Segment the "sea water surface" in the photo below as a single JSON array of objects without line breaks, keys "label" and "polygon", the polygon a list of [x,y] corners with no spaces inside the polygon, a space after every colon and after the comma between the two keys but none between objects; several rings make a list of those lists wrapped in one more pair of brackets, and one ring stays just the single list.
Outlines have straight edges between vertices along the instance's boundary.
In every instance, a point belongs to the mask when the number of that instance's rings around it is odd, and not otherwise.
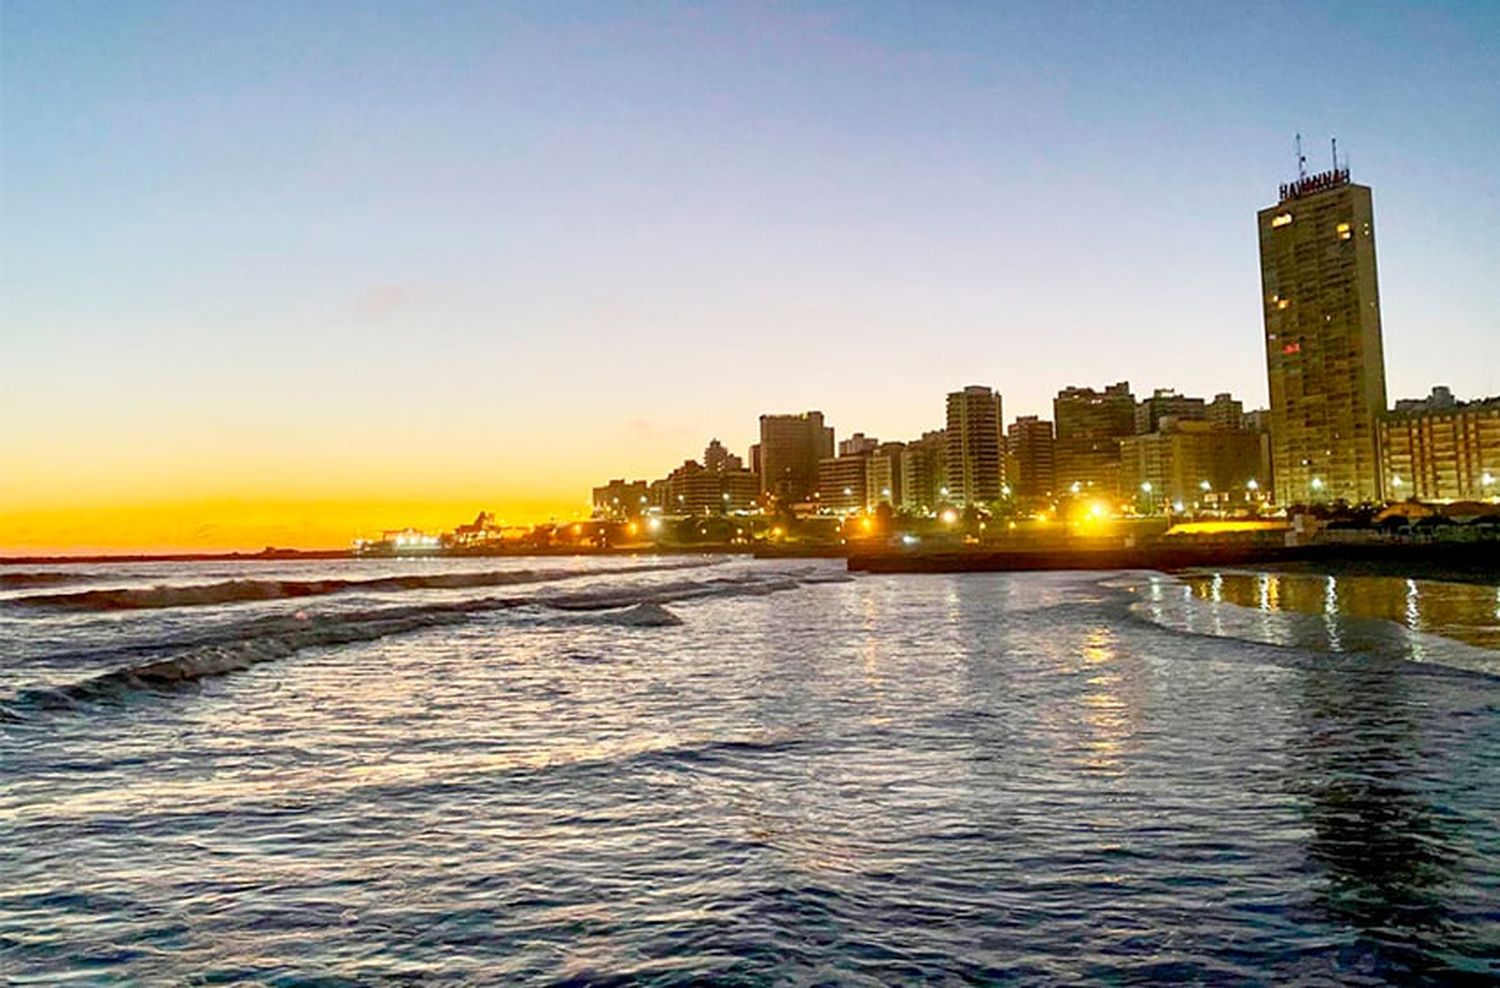
[{"label": "sea water surface", "polygon": [[0,981],[31,983],[599,984],[1494,983],[1500,945],[1500,590],[1438,583],[1226,572],[846,576],[841,563],[648,558],[38,566],[0,568]]}]

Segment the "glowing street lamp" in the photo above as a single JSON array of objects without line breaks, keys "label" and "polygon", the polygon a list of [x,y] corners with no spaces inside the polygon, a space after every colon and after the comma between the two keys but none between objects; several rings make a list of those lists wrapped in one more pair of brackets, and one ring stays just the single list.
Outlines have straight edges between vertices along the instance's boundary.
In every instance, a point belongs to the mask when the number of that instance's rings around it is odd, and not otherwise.
[{"label": "glowing street lamp", "polygon": [[1212,486],[1209,480],[1205,479],[1200,482],[1199,486],[1202,491],[1207,492],[1211,491]]},{"label": "glowing street lamp", "polygon": [[1324,487],[1324,483],[1320,477],[1313,477],[1310,482],[1311,489],[1314,493],[1321,492]]},{"label": "glowing street lamp", "polygon": [[1070,486],[1070,493],[1077,495],[1081,490],[1081,482],[1075,481]]},{"label": "glowing street lamp", "polygon": [[1149,495],[1153,489],[1153,484],[1149,481],[1143,481],[1140,486],[1141,491]]},{"label": "glowing street lamp", "polygon": [[1254,492],[1259,490],[1259,485],[1257,479],[1251,478],[1246,485],[1247,490]]}]

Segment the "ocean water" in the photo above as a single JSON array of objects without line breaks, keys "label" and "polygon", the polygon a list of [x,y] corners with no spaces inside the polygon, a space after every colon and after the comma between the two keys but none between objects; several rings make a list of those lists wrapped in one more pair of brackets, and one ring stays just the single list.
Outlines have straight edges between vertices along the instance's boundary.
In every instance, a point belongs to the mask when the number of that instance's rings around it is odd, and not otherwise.
[{"label": "ocean water", "polygon": [[846,575],[839,563],[655,558],[58,566],[0,568],[0,981],[11,983],[489,984],[1496,983],[1500,959],[1500,590],[1438,583],[1242,573]]}]

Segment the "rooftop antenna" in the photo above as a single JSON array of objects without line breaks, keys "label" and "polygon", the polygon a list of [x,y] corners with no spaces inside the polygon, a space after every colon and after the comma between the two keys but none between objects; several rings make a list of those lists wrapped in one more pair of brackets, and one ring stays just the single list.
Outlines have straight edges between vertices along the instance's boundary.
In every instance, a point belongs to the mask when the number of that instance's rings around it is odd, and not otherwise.
[{"label": "rooftop antenna", "polygon": [[1336,136],[1331,137],[1333,164],[1333,168],[1334,172],[1337,172],[1338,168],[1337,143]]},{"label": "rooftop antenna", "polygon": [[1306,159],[1302,150],[1302,142],[1300,132],[1298,132],[1295,138],[1298,167],[1299,180],[1306,178]]}]

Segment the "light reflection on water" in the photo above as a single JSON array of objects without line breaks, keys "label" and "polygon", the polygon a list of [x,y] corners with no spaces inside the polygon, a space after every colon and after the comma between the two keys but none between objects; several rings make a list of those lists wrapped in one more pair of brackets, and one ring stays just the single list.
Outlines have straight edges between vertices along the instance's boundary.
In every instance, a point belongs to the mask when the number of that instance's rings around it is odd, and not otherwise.
[{"label": "light reflection on water", "polygon": [[[260,982],[704,982],[1445,982],[1475,976],[1499,950],[1493,904],[1500,877],[1500,680],[1447,668],[1444,641],[1424,636],[1495,605],[1495,591],[1395,581],[1379,592],[1357,579],[1220,572],[1177,582],[1157,575],[977,574],[799,582],[769,563],[594,580],[598,593],[649,595],[665,585],[680,625],[587,622],[541,607],[479,612],[459,622],[325,644],[184,687],[132,690],[63,707],[27,706],[23,686],[98,673],[110,659],[95,616],[6,614],[23,647],[0,656],[0,702],[18,716],[0,723],[0,824],[7,856],[0,894],[0,971],[22,978],[79,976],[140,983],[218,979]],[[282,607],[276,603],[112,616],[108,641],[143,641],[199,626],[241,627]],[[370,609],[409,605],[404,595],[296,604],[365,623]],[[1414,640],[1432,664],[1410,664]],[[422,608],[452,596],[421,591]]]},{"label": "light reflection on water", "polygon": [[1264,613],[1295,612],[1321,615],[1329,645],[1336,650],[1344,648],[1342,637],[1348,620],[1377,620],[1393,622],[1415,632],[1429,633],[1490,650],[1500,650],[1500,587],[1378,576],[1340,577],[1297,573],[1260,573],[1217,571],[1191,574],[1182,579],[1189,593],[1202,600],[1254,608]]}]

